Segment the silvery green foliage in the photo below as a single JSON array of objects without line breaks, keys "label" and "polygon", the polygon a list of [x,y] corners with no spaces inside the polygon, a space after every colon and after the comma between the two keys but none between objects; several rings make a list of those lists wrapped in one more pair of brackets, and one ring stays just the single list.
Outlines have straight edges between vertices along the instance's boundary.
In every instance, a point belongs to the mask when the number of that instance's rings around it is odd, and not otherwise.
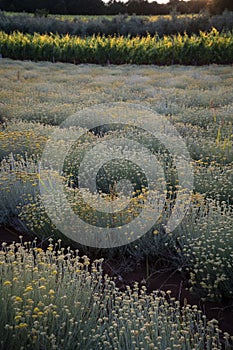
[{"label": "silvery green foliage", "polygon": [[148,17],[144,16],[144,18],[135,16],[119,15],[113,17],[101,16],[98,18],[92,18],[87,21],[81,17],[76,17],[68,16],[62,20],[55,16],[43,17],[35,17],[25,14],[13,15],[9,16],[3,12],[0,13],[0,29],[9,33],[17,30],[26,33],[32,33],[37,32],[42,34],[47,33],[53,33],[64,34],[69,33],[73,35],[86,36],[101,33],[99,34],[112,35],[116,34],[123,35],[147,35],[147,33],[153,35],[158,34],[159,36],[179,33],[198,34],[200,30],[204,31],[208,31],[213,27],[220,31],[225,30],[232,30],[233,26],[232,16],[232,12],[224,11],[223,15],[210,16],[207,11],[202,11],[200,14],[192,16],[188,15],[176,16],[159,16],[153,20]]}]

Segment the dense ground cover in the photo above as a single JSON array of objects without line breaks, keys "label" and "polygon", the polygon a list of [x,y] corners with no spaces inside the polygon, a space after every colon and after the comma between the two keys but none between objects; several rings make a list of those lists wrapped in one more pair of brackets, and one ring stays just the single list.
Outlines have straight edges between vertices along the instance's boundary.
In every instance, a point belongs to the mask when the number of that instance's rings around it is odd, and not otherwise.
[{"label": "dense ground cover", "polygon": [[[151,267],[158,259],[189,276],[191,290],[198,293],[204,300],[232,300],[233,286],[232,282],[233,248],[232,233],[233,229],[232,208],[233,157],[232,102],[233,98],[231,66],[186,67],[180,66],[161,67],[153,66],[102,66],[22,62],[3,59],[0,66],[1,82],[1,111],[2,129],[0,133],[0,155],[1,159],[0,176],[0,219],[2,225],[26,223],[30,234],[46,241],[51,236],[54,240],[45,253],[34,244],[23,246],[4,248],[1,253],[2,301],[11,311],[0,320],[7,333],[7,341],[11,341],[14,349],[14,337],[20,336],[25,348],[33,343],[39,348],[40,344],[49,348],[53,345],[61,346],[62,341],[69,343],[70,349],[75,348],[80,333],[88,334],[87,349],[91,349],[93,341],[98,342],[100,348],[132,349],[137,347],[165,349],[169,348],[194,349],[220,349],[218,330],[211,324],[207,325],[199,311],[192,310],[186,305],[182,311],[178,303],[166,304],[170,296],[163,295],[139,296],[139,290],[122,292],[116,291],[111,281],[106,280],[106,285],[99,284],[101,263],[87,272],[88,261],[56,245],[56,240],[61,238],[65,246],[70,244],[92,257],[110,257],[114,259],[124,257],[128,270],[134,269],[136,265],[146,259],[151,260]],[[176,128],[185,141],[192,160],[195,178],[195,188],[189,211],[183,221],[172,234],[166,234],[163,229],[169,215],[169,206],[175,198],[171,196],[166,198],[167,208],[156,225],[145,236],[126,246],[109,250],[96,250],[78,245],[60,234],[51,222],[41,201],[39,190],[38,161],[49,136],[65,118],[74,113],[95,104],[118,101],[142,104],[165,116]],[[67,196],[75,209],[80,202],[75,187],[67,186]],[[103,301],[99,299],[100,288],[106,288],[106,300],[112,300],[111,311],[104,315]],[[91,314],[87,316],[87,311],[71,307],[71,303],[85,297],[81,303],[90,305]],[[81,148],[84,152],[99,136],[88,133]],[[62,332],[58,335],[54,329],[49,333],[46,327],[55,319]],[[97,321],[100,325],[97,338],[90,336],[90,330]],[[174,330],[183,336],[184,345],[175,343],[177,338],[172,336]],[[69,318],[71,324],[70,333],[62,331]],[[129,311],[131,315],[135,309],[135,322],[128,323]],[[144,305],[142,319],[137,323],[141,308],[140,303]],[[73,152],[72,156],[78,166],[79,154]],[[86,288],[85,296],[78,293],[79,288]],[[67,183],[74,180],[67,171]],[[35,335],[27,339],[30,328]],[[156,334],[153,333],[155,323],[159,325]],[[82,325],[76,326],[77,319],[82,319]],[[159,320],[150,318],[155,312]],[[74,284],[77,300],[72,294]],[[58,311],[65,308],[67,316]],[[63,278],[67,288],[62,289]],[[33,267],[33,273],[29,272],[28,266]],[[60,250],[57,257],[53,249]],[[231,348],[226,339],[226,349]],[[84,279],[90,281],[87,285],[83,283]],[[140,322],[148,324],[145,329]],[[146,136],[141,132],[141,141]],[[91,214],[88,208],[84,215]],[[144,310],[145,303],[151,306]],[[117,318],[120,311],[122,319]]]}]

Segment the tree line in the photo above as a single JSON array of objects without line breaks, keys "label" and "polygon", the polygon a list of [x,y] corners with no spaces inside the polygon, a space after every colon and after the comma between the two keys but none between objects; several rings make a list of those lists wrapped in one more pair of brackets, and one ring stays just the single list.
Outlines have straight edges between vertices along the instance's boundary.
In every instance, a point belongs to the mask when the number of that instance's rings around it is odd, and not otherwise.
[{"label": "tree line", "polygon": [[86,15],[109,15],[124,14],[126,13],[130,15],[134,14],[139,15],[161,15],[168,14],[174,9],[181,14],[188,13],[198,13],[203,9],[208,9],[211,13],[215,14],[223,12],[226,9],[233,10],[233,0],[191,0],[187,1],[179,0],[171,0],[166,4],[158,4],[157,1],[149,2],[146,0],[129,0],[125,3],[121,1],[114,0],[110,0],[106,3],[101,0],[33,0],[35,1],[27,0],[0,0],[0,9],[4,11],[26,12],[44,15],[49,13],[54,14]]}]

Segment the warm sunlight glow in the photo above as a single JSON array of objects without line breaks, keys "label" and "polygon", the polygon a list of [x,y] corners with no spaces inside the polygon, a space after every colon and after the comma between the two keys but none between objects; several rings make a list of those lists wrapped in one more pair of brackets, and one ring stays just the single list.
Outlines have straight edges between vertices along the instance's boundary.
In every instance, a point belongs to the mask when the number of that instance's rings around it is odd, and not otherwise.
[{"label": "warm sunlight glow", "polygon": [[[169,0],[148,0],[148,2],[152,2],[155,1],[160,4],[164,4],[169,2]],[[128,2],[128,0],[118,0],[124,3]],[[110,1],[108,0],[103,0],[103,2],[107,3]],[[186,1],[188,0],[183,0]]]},{"label": "warm sunlight glow", "polygon": [[[169,0],[148,0],[148,2],[152,2],[155,1],[160,4],[164,4],[169,2]],[[128,2],[128,0],[117,0],[123,2],[124,3]],[[103,0],[103,2],[107,3],[110,1],[108,0]]]}]

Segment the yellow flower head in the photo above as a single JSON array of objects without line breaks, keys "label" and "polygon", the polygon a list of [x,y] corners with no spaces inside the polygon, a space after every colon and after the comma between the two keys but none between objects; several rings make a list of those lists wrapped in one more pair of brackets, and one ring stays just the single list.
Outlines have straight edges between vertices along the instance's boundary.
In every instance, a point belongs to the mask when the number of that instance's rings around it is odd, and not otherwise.
[{"label": "yellow flower head", "polygon": [[21,297],[17,296],[15,296],[14,301],[17,302],[22,302],[23,300]]},{"label": "yellow flower head", "polygon": [[8,286],[9,285],[10,287],[11,283],[9,280],[8,280],[4,282],[3,285]]},{"label": "yellow flower head", "polygon": [[20,329],[25,328],[29,325],[26,323],[20,323],[18,326]]},{"label": "yellow flower head", "polygon": [[46,286],[42,285],[39,287],[39,289],[44,290],[46,289]]}]

